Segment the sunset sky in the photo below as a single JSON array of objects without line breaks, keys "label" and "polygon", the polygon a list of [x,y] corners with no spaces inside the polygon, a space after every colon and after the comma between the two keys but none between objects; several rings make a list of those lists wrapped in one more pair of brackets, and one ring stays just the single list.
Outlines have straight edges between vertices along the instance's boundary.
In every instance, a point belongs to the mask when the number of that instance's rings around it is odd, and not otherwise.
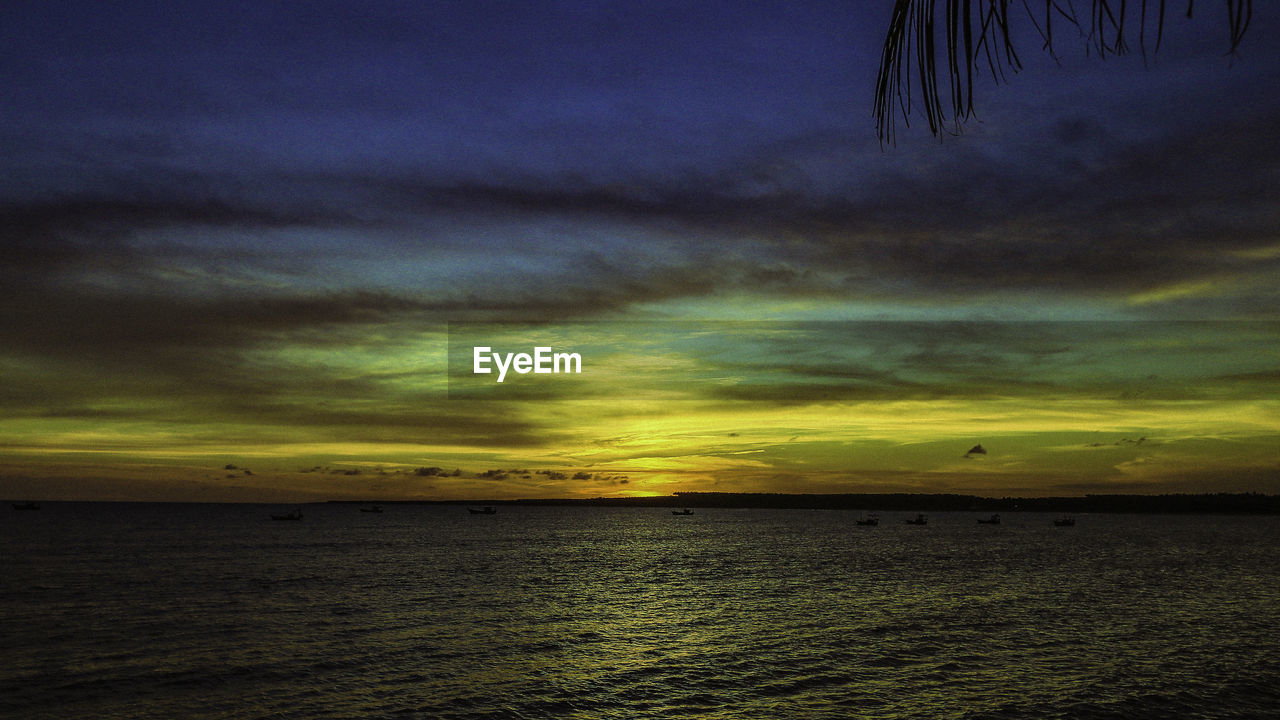
[{"label": "sunset sky", "polygon": [[[919,116],[887,147],[876,139],[871,97],[891,3],[60,2],[0,4],[0,497],[19,499],[245,500],[585,497],[705,490],[748,492],[957,492],[987,495],[1074,495],[1093,492],[1280,491],[1280,88],[1279,6],[1260,2],[1238,56],[1229,59],[1223,7],[1200,3],[1192,21],[1172,10],[1159,56],[1087,57],[1085,43],[1060,30],[1056,64],[1025,17],[1017,17],[1023,69],[1003,84],[978,83],[978,115],[960,135],[933,138]],[[468,373],[474,345],[512,353],[545,346],[582,355],[582,373],[497,378]]]}]

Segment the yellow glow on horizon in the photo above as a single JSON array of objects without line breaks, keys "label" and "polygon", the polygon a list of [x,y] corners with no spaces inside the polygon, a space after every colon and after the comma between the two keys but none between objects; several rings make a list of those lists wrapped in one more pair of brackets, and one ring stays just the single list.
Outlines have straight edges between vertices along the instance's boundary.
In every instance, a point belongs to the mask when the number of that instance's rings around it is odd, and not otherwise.
[{"label": "yellow glow on horizon", "polygon": [[1146,291],[1132,294],[1128,296],[1128,304],[1139,306],[1192,298],[1201,298],[1214,296],[1222,294],[1229,279],[1221,278],[1201,279],[1171,284]]},{"label": "yellow glow on horizon", "polygon": [[1270,260],[1280,258],[1280,244],[1274,245],[1227,251],[1227,254],[1243,259],[1252,260]]}]

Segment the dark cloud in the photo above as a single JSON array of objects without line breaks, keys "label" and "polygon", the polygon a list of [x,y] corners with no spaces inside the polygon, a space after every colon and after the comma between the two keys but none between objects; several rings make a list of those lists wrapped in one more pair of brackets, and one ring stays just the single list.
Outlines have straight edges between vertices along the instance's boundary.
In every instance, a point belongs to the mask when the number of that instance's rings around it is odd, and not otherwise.
[{"label": "dark cloud", "polygon": [[[1280,117],[1260,113],[1139,142],[1089,138],[1112,149],[1080,167],[1068,144],[1024,147],[1031,156],[985,157],[975,145],[949,149],[908,172],[880,158],[869,168],[850,163],[833,176],[777,171],[762,183],[757,161],[693,169],[683,175],[623,170],[603,178],[511,174],[482,183],[441,174],[304,173],[251,179],[248,189],[225,177],[158,176],[138,188],[0,205],[3,271],[23,284],[86,269],[139,283],[193,269],[205,283],[220,273],[262,271],[295,278],[301,286],[347,255],[387,267],[409,251],[409,262],[431,263],[430,255],[411,254],[440,247],[463,253],[478,271],[447,288],[399,287],[393,291],[439,309],[502,312],[521,306],[550,317],[622,309],[640,303],[737,291],[789,296],[913,301],[1031,291],[1099,298],[1271,268],[1276,259],[1242,261],[1240,253],[1271,246],[1279,218],[1266,190],[1280,162],[1280,144],[1270,131]],[[353,229],[363,237],[349,252],[306,241],[306,233]],[[251,235],[293,229],[302,232],[255,247],[239,239],[217,247],[217,234]],[[528,257],[528,271],[513,275],[485,259],[494,250]],[[513,233],[549,224],[560,234],[531,244]],[[216,238],[204,246],[182,238],[194,230]],[[165,238],[146,245],[135,241],[140,232]],[[1100,131],[1084,118],[1062,121]],[[483,230],[486,246],[470,244]]]},{"label": "dark cloud", "polygon": [[[46,277],[47,286],[14,287],[0,311],[0,340],[11,363],[0,401],[9,417],[95,421],[150,421],[190,423],[197,426],[240,425],[300,429],[338,441],[417,443],[429,441],[475,445],[536,446],[558,437],[508,404],[499,408],[444,402],[444,393],[409,395],[405,389],[444,372],[427,357],[394,370],[341,370],[318,363],[287,360],[289,351],[317,350],[336,354],[352,348],[375,356],[380,348],[403,356],[405,343],[434,333],[443,345],[443,319],[451,307],[465,308],[463,301],[432,303],[373,292],[247,296],[170,295],[63,283]],[[293,439],[294,432],[282,432],[278,440]]]},{"label": "dark cloud", "polygon": [[1063,117],[1055,125],[1052,138],[1057,144],[1076,147],[1083,145],[1089,146],[1086,150],[1106,139],[1106,132],[1102,125],[1094,118],[1086,116]]},{"label": "dark cloud", "polygon": [[[1275,348],[1274,323],[1255,321],[1229,322],[953,322],[745,323],[701,326],[698,341],[682,350],[698,360],[702,369],[686,378],[691,392],[714,399],[784,405],[914,399],[1113,398],[1136,402],[1249,399],[1274,393],[1269,348]],[[1240,372],[1217,374],[1228,366]]]},{"label": "dark cloud", "polygon": [[[858,167],[846,168],[844,181],[814,185],[804,181],[751,193],[750,171],[731,168],[681,179],[635,178],[621,184],[562,183],[555,179],[506,184],[402,187],[396,191],[426,207],[509,212],[525,217],[558,217],[643,228],[684,239],[670,261],[675,268],[701,271],[704,290],[747,288],[786,295],[841,294],[847,297],[922,298],[1036,290],[1104,297],[1233,273],[1254,272],[1275,261],[1242,263],[1235,253],[1271,246],[1279,218],[1267,191],[1280,160],[1280,144],[1270,131],[1280,117],[1264,113],[1192,128],[1177,135],[1135,142],[1108,140],[1109,152],[1081,167],[1069,144],[1025,147],[1028,155],[997,159],[961,149],[942,154],[913,175],[897,170],[877,179]],[[587,265],[588,277],[612,286],[644,276],[643,266],[622,274]]]},{"label": "dark cloud", "polygon": [[0,219],[7,244],[24,244],[80,238],[93,242],[116,239],[140,230],[168,227],[280,227],[331,224],[346,219],[344,214],[321,208],[313,208],[306,212],[283,206],[257,205],[209,196],[189,195],[176,187],[167,195],[151,198],[134,198],[126,196],[79,196],[57,201],[0,204]]}]

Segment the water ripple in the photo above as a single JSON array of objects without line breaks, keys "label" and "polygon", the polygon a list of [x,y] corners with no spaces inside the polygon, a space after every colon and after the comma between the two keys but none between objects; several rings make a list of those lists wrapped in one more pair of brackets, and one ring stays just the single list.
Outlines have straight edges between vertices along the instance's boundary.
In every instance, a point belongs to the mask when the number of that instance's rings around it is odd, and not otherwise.
[{"label": "water ripple", "polygon": [[1280,705],[1280,647],[1273,636],[1280,619],[1280,532],[1272,518],[1087,517],[1068,536],[1040,515],[1012,515],[997,532],[976,532],[970,514],[935,514],[927,527],[854,528],[847,513],[708,510],[674,524],[668,514],[638,510],[514,508],[484,519],[460,515],[451,507],[391,507],[374,523],[345,505],[310,508],[303,524],[262,523],[267,509],[249,506],[116,506],[103,518],[88,504],[42,514],[43,528],[8,523],[0,536],[10,566],[1,581],[4,716],[19,718],[592,718],[1263,718]]}]

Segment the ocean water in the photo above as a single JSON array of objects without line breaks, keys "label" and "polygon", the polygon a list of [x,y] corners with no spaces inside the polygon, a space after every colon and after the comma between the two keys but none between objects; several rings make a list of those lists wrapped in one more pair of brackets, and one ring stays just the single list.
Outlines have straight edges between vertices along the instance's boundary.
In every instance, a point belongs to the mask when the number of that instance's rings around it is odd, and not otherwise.
[{"label": "ocean water", "polygon": [[302,522],[272,522],[281,506],[48,503],[39,512],[4,511],[0,532],[0,716],[10,718],[1013,718],[1280,718],[1280,517],[1085,515],[1074,528],[1056,528],[1044,514],[1007,514],[1001,526],[977,525],[975,513],[932,513],[927,527],[905,526],[906,513],[883,513],[880,527],[857,527],[848,511],[706,509],[684,518],[660,509],[503,507],[493,516],[472,516],[459,506],[386,506],[383,514],[360,513],[355,505],[306,505]]}]

